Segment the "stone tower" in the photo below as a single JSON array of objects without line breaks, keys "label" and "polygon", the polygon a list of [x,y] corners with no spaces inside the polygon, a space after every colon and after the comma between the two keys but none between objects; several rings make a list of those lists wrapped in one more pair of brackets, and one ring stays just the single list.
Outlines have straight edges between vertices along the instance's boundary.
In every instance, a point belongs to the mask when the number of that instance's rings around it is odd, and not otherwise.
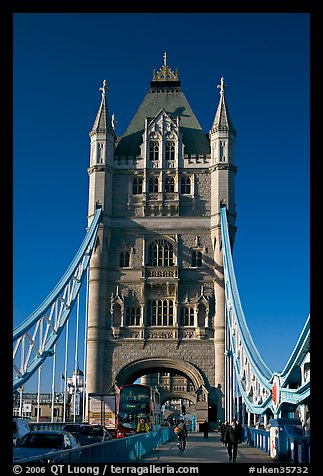
[{"label": "stone tower", "polygon": [[103,215],[94,252],[90,263],[89,284],[86,392],[108,392],[111,386],[133,382],[139,377],[160,372],[175,372],[190,382],[185,390],[162,389],[162,398],[182,398],[190,400],[196,407],[198,421],[223,419],[225,390],[224,383],[225,307],[220,224],[220,205],[227,206],[230,232],[233,246],[235,231],[234,177],[237,169],[234,163],[235,133],[225,101],[225,87],[223,77],[220,86],[220,99],[209,135],[203,132],[182,90],[178,74],[168,66],[166,52],[160,70],[155,71],[147,93],[124,134],[118,138],[115,133],[113,116],[111,121],[106,102],[106,84],[103,82],[101,104],[90,134],[91,144],[89,175],[89,207],[88,218],[90,224],[97,205],[102,207]]}]

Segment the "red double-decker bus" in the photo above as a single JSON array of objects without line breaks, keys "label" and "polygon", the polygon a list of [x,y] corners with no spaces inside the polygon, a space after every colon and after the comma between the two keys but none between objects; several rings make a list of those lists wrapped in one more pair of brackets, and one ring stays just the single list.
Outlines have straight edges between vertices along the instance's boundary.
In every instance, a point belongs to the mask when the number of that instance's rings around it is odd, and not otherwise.
[{"label": "red double-decker bus", "polygon": [[149,427],[150,431],[154,431],[160,427],[161,419],[160,395],[158,390],[154,387],[140,384],[128,384],[121,387],[118,401],[117,424],[117,439],[135,434],[139,419],[144,418]]}]

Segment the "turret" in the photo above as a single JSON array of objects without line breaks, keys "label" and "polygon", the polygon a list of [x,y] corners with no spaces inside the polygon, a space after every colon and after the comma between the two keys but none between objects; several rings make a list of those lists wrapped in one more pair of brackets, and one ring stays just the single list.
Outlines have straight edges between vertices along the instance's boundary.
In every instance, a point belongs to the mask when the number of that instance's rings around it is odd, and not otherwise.
[{"label": "turret", "polygon": [[[211,130],[209,134],[211,149],[211,165],[210,169],[211,175],[211,235],[214,257],[214,275],[215,313],[214,325],[215,329],[215,386],[218,390],[217,394],[218,400],[218,409],[223,410],[226,406],[223,395],[227,395],[228,387],[226,378],[224,357],[225,353],[225,286],[223,272],[223,261],[221,241],[220,210],[221,206],[227,206],[231,245],[233,246],[235,231],[235,188],[234,179],[237,169],[234,163],[234,145],[236,133],[229,115],[228,109],[225,100],[224,90],[225,88],[224,79],[222,76],[221,83],[217,86],[220,90],[220,99]],[[220,418],[226,418],[227,414],[222,414]]]},{"label": "turret", "polygon": [[225,88],[224,79],[222,76],[220,85],[216,86],[220,89],[220,99],[215,116],[212,127],[209,134],[211,149],[212,194],[211,201],[211,226],[217,228],[220,226],[220,222],[219,209],[222,204],[227,207],[231,244],[233,247],[235,231],[235,219],[236,215],[235,208],[235,189],[234,180],[237,168],[234,164],[234,148],[236,135],[236,131],[233,126],[225,100]]},{"label": "turret", "polygon": [[107,194],[107,188],[111,187],[111,168],[113,165],[113,161],[115,145],[114,116],[111,121],[106,102],[106,94],[107,88],[105,79],[102,86],[99,90],[102,91],[102,97],[99,109],[92,128],[89,134],[91,142],[90,149],[90,166],[88,170],[90,179],[89,190],[89,206],[88,215],[90,219],[94,213],[97,202],[101,203],[105,215],[111,216],[111,207],[112,203],[111,196],[111,191]]},{"label": "turret", "polygon": [[104,350],[106,326],[107,304],[105,296],[107,281],[108,252],[111,239],[111,230],[110,223],[112,212],[113,161],[115,145],[115,135],[114,128],[111,122],[106,102],[106,80],[99,89],[102,93],[101,103],[95,120],[92,129],[89,134],[91,142],[89,176],[89,198],[88,219],[89,225],[98,205],[102,208],[102,222],[99,228],[95,246],[91,259],[89,269],[88,325],[87,345],[88,351],[86,373],[86,379],[87,393],[104,391]]}]

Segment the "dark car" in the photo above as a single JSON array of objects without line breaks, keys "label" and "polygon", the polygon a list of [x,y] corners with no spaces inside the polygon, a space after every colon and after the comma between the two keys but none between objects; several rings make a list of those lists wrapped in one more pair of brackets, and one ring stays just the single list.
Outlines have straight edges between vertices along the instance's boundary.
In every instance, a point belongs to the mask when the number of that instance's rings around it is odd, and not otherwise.
[{"label": "dark car", "polygon": [[61,461],[59,462],[69,461],[70,455],[68,454],[60,454],[55,457],[55,453],[69,449],[79,448],[80,446],[75,437],[70,433],[65,431],[47,430],[34,430],[24,435],[17,443],[13,450],[13,460],[17,461],[24,458],[47,455],[41,458],[42,462],[46,462]]},{"label": "dark car", "polygon": [[108,430],[105,426],[99,425],[81,425],[79,432],[75,436],[77,440],[82,446],[95,443],[102,443],[107,441],[112,440],[112,438]]},{"label": "dark car", "polygon": [[14,418],[13,421],[13,445],[17,445],[16,444],[25,434],[29,433],[32,429],[32,427],[29,421],[30,420],[19,418]]},{"label": "dark car", "polygon": [[85,423],[68,423],[63,427],[63,431],[67,431],[73,434],[74,436],[77,435],[82,427],[88,425]]}]

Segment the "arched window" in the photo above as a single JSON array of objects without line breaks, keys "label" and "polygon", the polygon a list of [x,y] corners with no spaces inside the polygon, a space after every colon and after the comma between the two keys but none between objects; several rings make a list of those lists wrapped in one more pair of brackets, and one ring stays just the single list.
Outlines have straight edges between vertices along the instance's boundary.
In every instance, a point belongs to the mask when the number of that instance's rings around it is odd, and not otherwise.
[{"label": "arched window", "polygon": [[142,177],[135,177],[133,181],[133,195],[142,194],[142,187],[143,181]]},{"label": "arched window", "polygon": [[173,324],[174,309],[174,305],[172,300],[148,300],[147,305],[147,326],[172,326]]},{"label": "arched window", "polygon": [[194,326],[194,309],[192,308],[185,307],[180,309],[180,323],[179,323],[181,327],[190,326]]},{"label": "arched window", "polygon": [[150,160],[155,161],[159,159],[159,143],[155,141],[151,141],[149,145],[149,156]]},{"label": "arched window", "polygon": [[202,267],[202,253],[199,251],[194,251],[192,252],[191,267]]},{"label": "arched window", "polygon": [[120,327],[121,325],[121,307],[119,304],[115,304],[114,307],[112,317],[112,326],[115,327]]},{"label": "arched window", "polygon": [[120,254],[119,266],[122,267],[129,267],[130,259],[130,253],[127,251],[122,251]]},{"label": "arched window", "polygon": [[205,327],[206,309],[205,305],[202,303],[200,303],[198,307],[198,321],[197,323],[198,327],[204,328]]},{"label": "arched window", "polygon": [[165,182],[165,192],[174,192],[174,178],[172,177],[166,177]]},{"label": "arched window", "polygon": [[148,266],[174,266],[173,245],[165,240],[157,240],[149,244],[148,251]]},{"label": "arched window", "polygon": [[166,160],[175,160],[175,143],[172,141],[167,141],[165,145],[165,156]]},{"label": "arched window", "polygon": [[183,177],[181,180],[181,194],[191,194],[191,177]]},{"label": "arched window", "polygon": [[138,307],[136,308],[126,308],[126,325],[129,326],[139,326],[140,324],[140,308]]},{"label": "arched window", "polygon": [[158,179],[157,177],[153,178],[152,176],[149,180],[148,188],[148,192],[151,193],[157,193],[158,191]]}]

